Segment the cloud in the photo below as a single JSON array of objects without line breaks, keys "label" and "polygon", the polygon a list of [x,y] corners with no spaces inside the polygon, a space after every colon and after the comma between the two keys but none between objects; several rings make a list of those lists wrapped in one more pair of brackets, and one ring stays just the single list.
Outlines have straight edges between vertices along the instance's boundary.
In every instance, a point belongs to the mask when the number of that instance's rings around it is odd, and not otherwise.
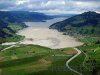
[{"label": "cloud", "polygon": [[100,2],[100,0],[72,0],[75,1],[80,1],[89,2],[93,1],[94,2]]},{"label": "cloud", "polygon": [[19,10],[24,11],[22,10],[29,11],[35,11],[42,12],[48,14],[60,14],[75,13],[79,13],[87,11],[95,11],[100,12],[100,0],[0,0],[0,10],[6,10],[10,11],[14,10],[19,11],[17,10],[21,11]]}]

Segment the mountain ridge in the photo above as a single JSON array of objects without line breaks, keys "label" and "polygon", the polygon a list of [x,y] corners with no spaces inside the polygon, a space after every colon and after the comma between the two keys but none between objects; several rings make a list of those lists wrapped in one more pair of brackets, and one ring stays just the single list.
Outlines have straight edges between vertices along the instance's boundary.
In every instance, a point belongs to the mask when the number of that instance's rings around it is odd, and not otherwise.
[{"label": "mountain ridge", "polygon": [[57,29],[59,31],[67,33],[65,34],[75,35],[73,34],[77,35],[75,34],[86,35],[94,35],[92,36],[97,35],[99,35],[100,31],[100,14],[95,12],[89,11],[90,12],[85,12],[81,14],[77,15],[74,16],[67,19],[63,21],[52,24],[49,28],[52,29]]},{"label": "mountain ridge", "polygon": [[26,27],[28,27],[23,23],[29,21],[35,22],[33,21],[40,22],[44,20],[50,19],[53,17],[49,16],[48,16],[42,13],[35,12],[21,11],[0,11],[0,43],[4,42],[7,40],[5,38],[11,37],[15,37],[16,38],[15,36],[17,36],[18,39],[18,36],[16,34],[17,31],[22,29]]}]

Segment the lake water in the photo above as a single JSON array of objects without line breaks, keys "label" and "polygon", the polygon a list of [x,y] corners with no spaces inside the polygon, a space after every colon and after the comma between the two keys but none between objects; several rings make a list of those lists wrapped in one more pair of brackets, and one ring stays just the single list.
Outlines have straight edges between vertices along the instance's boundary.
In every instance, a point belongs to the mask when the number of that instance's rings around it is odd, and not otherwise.
[{"label": "lake water", "polygon": [[[20,40],[20,44],[33,44],[43,46],[54,49],[57,49],[69,47],[74,47],[82,45],[84,43],[82,43],[78,41],[76,41],[76,39],[72,37],[67,35],[63,35],[63,33],[56,31],[58,30],[49,29],[48,27],[54,23],[64,20],[66,18],[54,18],[56,19],[46,20],[46,22],[25,22],[25,23],[28,27],[19,31],[19,32],[16,34],[21,35],[26,37],[21,41]],[[15,42],[8,42],[6,43],[1,44],[3,45],[12,45],[17,43]]]},{"label": "lake water", "polygon": [[44,20],[47,22],[25,22],[26,25],[30,27],[39,27],[41,28],[46,27],[47,28],[48,27],[54,23],[65,20],[67,18],[60,17],[62,18],[56,18],[48,20]]},{"label": "lake water", "polygon": [[25,36],[25,39],[21,41],[21,44],[34,44],[43,46],[48,47],[54,49],[56,49],[68,47],[73,47],[77,46],[82,45],[82,43],[78,41],[74,40],[76,39],[67,35],[62,35],[62,33],[61,33],[56,30],[51,29],[47,28],[52,24],[63,20],[66,18],[56,18],[54,19],[48,20],[45,22],[25,22],[25,24],[29,26],[29,27],[19,31],[17,34],[24,36]]}]

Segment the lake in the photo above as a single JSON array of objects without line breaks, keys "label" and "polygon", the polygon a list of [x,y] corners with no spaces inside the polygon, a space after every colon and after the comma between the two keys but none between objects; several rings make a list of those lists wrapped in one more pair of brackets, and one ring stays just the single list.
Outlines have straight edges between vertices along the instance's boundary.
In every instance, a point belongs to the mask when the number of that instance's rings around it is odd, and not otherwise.
[{"label": "lake", "polygon": [[64,48],[69,47],[74,47],[84,44],[78,41],[76,41],[76,39],[72,37],[67,35],[63,35],[62,33],[57,31],[58,30],[49,29],[48,27],[54,23],[64,20],[66,18],[54,18],[56,19],[46,20],[46,22],[26,22],[24,23],[28,26],[30,26],[24,29],[19,31],[17,34],[24,36],[25,36],[25,39],[21,41],[21,44],[32,44],[39,45],[47,47],[54,49]]}]

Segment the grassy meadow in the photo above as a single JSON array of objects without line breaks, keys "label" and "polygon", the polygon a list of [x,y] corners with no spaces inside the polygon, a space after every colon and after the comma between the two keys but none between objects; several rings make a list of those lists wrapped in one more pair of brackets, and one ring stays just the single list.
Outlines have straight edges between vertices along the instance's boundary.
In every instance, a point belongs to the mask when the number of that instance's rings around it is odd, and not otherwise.
[{"label": "grassy meadow", "polygon": [[54,50],[49,48],[43,47],[36,45],[17,45],[17,46],[12,48],[5,51],[1,51],[0,54],[0,75],[42,75],[40,74],[45,75],[47,75],[48,72],[48,75],[56,74],[54,75],[68,74],[68,73],[72,75],[77,75],[67,69],[66,65],[65,65],[67,60],[73,55],[77,53],[74,49],[73,51],[73,48],[58,49],[54,49]]},{"label": "grassy meadow", "polygon": [[[17,44],[16,46],[4,51],[1,51],[0,54],[0,75],[48,75],[46,74],[51,75],[77,75],[77,74],[71,71],[66,67],[66,63],[68,59],[69,59],[77,53],[77,51],[76,51],[72,48],[53,49],[48,48],[37,45],[29,45]],[[100,53],[100,44],[95,44],[95,42],[99,39],[96,37],[97,38],[93,37],[83,37],[85,38],[81,38],[80,41],[84,42],[84,45],[77,47],[78,48],[83,52],[77,57],[69,63],[69,66],[77,71],[86,75],[96,75],[100,70]],[[6,48],[6,46],[4,47],[0,46],[1,50],[2,49]],[[96,70],[97,70],[97,72],[93,72]],[[87,58],[86,56],[87,54]]]}]

